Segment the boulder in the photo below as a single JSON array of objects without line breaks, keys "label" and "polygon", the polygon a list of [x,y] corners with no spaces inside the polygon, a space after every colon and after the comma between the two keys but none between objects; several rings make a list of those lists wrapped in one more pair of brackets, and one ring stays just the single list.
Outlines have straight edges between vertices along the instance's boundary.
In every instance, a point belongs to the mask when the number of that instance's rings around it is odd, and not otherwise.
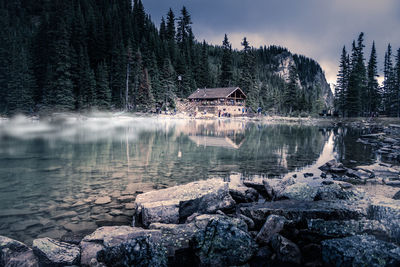
[{"label": "boulder", "polygon": [[38,260],[31,249],[24,244],[18,241],[2,236],[0,236],[0,266],[11,267],[38,267],[39,265]]},{"label": "boulder", "polygon": [[100,264],[98,260],[99,253],[106,247],[112,247],[140,236],[149,236],[158,241],[161,234],[159,231],[151,230],[145,230],[145,229],[127,226],[107,226],[96,229],[98,230],[89,235],[85,236],[82,240],[80,244],[81,252],[81,266],[96,266],[96,264]]},{"label": "boulder", "polygon": [[253,239],[251,237],[246,231],[225,218],[220,217],[212,219],[208,222],[204,230],[196,233],[193,239],[192,247],[200,266],[235,266],[242,265],[248,262],[256,252],[257,246]]},{"label": "boulder", "polygon": [[110,267],[123,266],[130,267],[128,266],[148,267],[146,266],[161,267],[167,266],[167,259],[166,254],[162,247],[148,235],[143,236],[136,236],[120,242],[113,242],[106,244],[104,248],[98,253],[97,258],[98,261]]},{"label": "boulder", "polygon": [[275,234],[271,239],[271,246],[274,252],[275,252],[277,256],[277,260],[282,263],[289,263],[301,265],[302,256],[299,248],[296,244],[284,237],[278,234]]},{"label": "boulder", "polygon": [[390,240],[390,234],[384,225],[378,221],[374,220],[350,220],[336,221],[338,220],[327,221],[320,219],[312,219],[307,222],[309,232],[313,233],[313,237],[318,236],[320,240],[319,241],[326,239],[334,238],[338,238],[357,235],[364,234],[374,235],[386,240]]},{"label": "boulder", "polygon": [[194,260],[195,256],[191,247],[191,241],[195,235],[200,232],[204,232],[209,222],[213,220],[222,221],[227,223],[245,232],[247,231],[247,224],[240,219],[217,214],[211,215],[206,214],[195,217],[190,223],[182,224],[170,224],[154,223],[150,225],[150,229],[161,231],[161,238],[159,242],[162,247],[166,248],[168,256],[169,264],[171,266],[179,266],[195,264]]},{"label": "boulder", "polygon": [[326,220],[349,220],[353,219],[358,220],[367,216],[368,205],[361,203],[354,203],[351,201],[338,200],[334,202],[330,201],[311,201],[289,200],[281,200],[279,201],[260,203],[247,203],[239,205],[238,210],[240,213],[252,219],[256,225],[256,229],[260,229],[269,215],[273,214],[282,216],[289,220],[298,221],[303,221],[309,219],[316,219],[318,218]]},{"label": "boulder", "polygon": [[260,266],[264,267],[277,266],[276,264],[272,259],[273,253],[269,247],[270,246],[264,246],[258,249],[258,250],[249,263],[250,266],[253,267],[260,267]]},{"label": "boulder", "polygon": [[146,193],[138,195],[136,199],[136,224],[141,224],[147,227],[152,223],[156,222],[165,223],[172,223],[176,224],[180,222],[184,222],[186,218],[194,213],[209,214],[214,213],[218,210],[225,210],[234,208],[235,202],[229,193],[228,183],[218,179],[210,179],[212,180],[199,181],[183,185]]},{"label": "boulder", "polygon": [[268,244],[271,238],[276,234],[281,232],[288,220],[284,217],[276,215],[270,215],[259,232],[256,237],[256,242],[264,244]]},{"label": "boulder", "polygon": [[315,200],[338,200],[336,199],[345,200],[359,200],[363,198],[365,194],[361,191],[357,189],[353,188],[347,188],[349,189],[343,188],[340,184],[334,183],[331,184],[319,186],[316,192],[314,199]]},{"label": "boulder", "polygon": [[398,191],[392,198],[395,200],[400,200],[400,191]]},{"label": "boulder", "polygon": [[353,236],[344,238],[326,240],[322,242],[322,255],[323,263],[328,266],[341,266],[345,267],[349,266],[400,266],[400,247],[390,243],[376,239],[374,236],[362,235]]},{"label": "boulder", "polygon": [[310,201],[314,200],[315,196],[317,192],[316,188],[310,186],[306,183],[302,183],[301,182],[290,185],[286,187],[278,194],[277,198],[280,199],[288,199],[297,200]]},{"label": "boulder", "polygon": [[57,266],[74,265],[79,264],[80,260],[80,251],[79,247],[75,245],[57,241],[53,239],[47,238],[41,238],[33,240],[33,250],[35,254],[38,258],[41,266]]},{"label": "boulder", "polygon": [[296,181],[293,177],[286,177],[282,179],[265,179],[263,180],[264,190],[267,194],[265,196],[267,200],[273,200],[277,199],[281,197],[281,193],[288,187],[293,185],[297,182]]},{"label": "boulder", "polygon": [[331,173],[342,174],[346,173],[348,169],[344,167],[342,163],[338,163],[336,160],[332,160],[319,167],[320,170],[326,172]]},{"label": "boulder", "polygon": [[398,201],[394,200],[386,199],[388,200],[378,202],[374,202],[369,206],[368,211],[368,219],[373,220],[377,220],[385,226],[388,232],[391,239],[396,242],[400,244],[400,227],[399,229],[400,221],[400,206],[398,205]]},{"label": "boulder", "polygon": [[247,203],[254,202],[258,201],[259,195],[259,193],[254,188],[250,188],[245,186],[229,183],[229,192],[232,197],[236,202],[237,203]]}]

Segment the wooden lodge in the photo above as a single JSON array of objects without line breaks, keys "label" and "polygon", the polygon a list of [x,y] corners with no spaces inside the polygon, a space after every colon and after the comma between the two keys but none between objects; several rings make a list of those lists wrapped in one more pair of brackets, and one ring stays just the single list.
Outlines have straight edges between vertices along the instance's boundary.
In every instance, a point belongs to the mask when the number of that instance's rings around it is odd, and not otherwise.
[{"label": "wooden lodge", "polygon": [[198,89],[194,92],[188,97],[189,101],[194,104],[195,109],[196,112],[220,115],[229,116],[236,116],[247,113],[246,102],[246,96],[244,92],[238,87],[228,87],[226,88],[208,88]]}]

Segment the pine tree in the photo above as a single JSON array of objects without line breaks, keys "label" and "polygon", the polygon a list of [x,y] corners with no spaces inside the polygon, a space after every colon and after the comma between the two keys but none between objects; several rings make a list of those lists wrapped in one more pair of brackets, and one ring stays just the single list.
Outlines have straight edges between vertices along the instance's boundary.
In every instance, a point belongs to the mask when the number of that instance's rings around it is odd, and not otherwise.
[{"label": "pine tree", "polygon": [[259,92],[255,78],[255,59],[252,50],[245,36],[242,43],[243,49],[241,55],[241,70],[239,84],[240,88],[247,94],[247,99],[246,104],[254,110],[256,110],[259,106]]},{"label": "pine tree", "polygon": [[335,94],[336,105],[337,111],[341,113],[343,118],[345,116],[346,108],[346,98],[348,87],[348,78],[349,70],[348,61],[347,63],[348,57],[347,52],[345,46],[344,46],[342,50],[342,54],[341,56],[339,68],[339,72],[337,76],[337,84]]},{"label": "pine tree", "polygon": [[232,81],[233,83],[233,69],[232,48],[230,42],[229,44],[228,36],[225,34],[222,46],[223,52],[222,58],[221,61],[221,73],[219,79],[219,85],[222,87],[226,87],[233,86]]},{"label": "pine tree", "polygon": [[396,117],[400,117],[400,47],[397,51],[396,59],[395,72],[395,84],[394,89],[395,95],[394,93],[395,107],[395,111],[397,111]]},{"label": "pine tree", "polygon": [[59,26],[51,32],[52,42],[50,46],[51,54],[50,63],[47,68],[44,103],[46,107],[54,110],[61,111],[73,110],[75,101],[73,90],[73,85],[71,71],[71,48],[69,42],[69,33],[65,21],[62,20],[55,24],[55,26]]},{"label": "pine tree", "polygon": [[208,50],[207,45],[205,41],[203,41],[201,52],[201,58],[199,63],[198,72],[198,77],[197,79],[199,88],[203,88],[210,87],[210,71],[209,67]]},{"label": "pine tree", "polygon": [[364,64],[364,60],[363,49],[364,48],[363,41],[364,34],[361,32],[358,38],[357,47],[354,40],[352,46],[351,67],[349,78],[349,84],[348,88],[346,106],[346,110],[348,110],[348,116],[353,117],[360,116],[365,106],[364,99],[365,99],[366,83],[366,69]]},{"label": "pine tree", "polygon": [[7,91],[7,95],[8,113],[10,114],[23,113],[27,114],[33,112],[33,92],[35,85],[27,52],[26,48],[22,47],[17,43],[12,43],[10,58],[8,67],[9,77]]},{"label": "pine tree", "polygon": [[106,63],[102,63],[97,67],[96,74],[96,103],[98,108],[102,110],[106,110],[110,108],[111,104],[111,92],[109,82],[109,78]]},{"label": "pine tree", "polygon": [[161,40],[166,40],[167,36],[167,32],[166,25],[164,17],[162,17],[160,25],[160,29],[159,32]]},{"label": "pine tree", "polygon": [[288,83],[287,83],[285,92],[284,97],[284,106],[287,113],[290,114],[297,109],[297,104],[296,106],[297,100],[297,95],[298,87],[297,83],[298,79],[297,73],[296,66],[292,65],[289,68],[289,72]]},{"label": "pine tree", "polygon": [[372,113],[378,112],[379,110],[380,103],[379,86],[377,79],[379,76],[377,72],[377,55],[376,53],[375,42],[373,42],[370,58],[368,64],[367,85],[366,104],[367,108],[366,110],[369,115]]},{"label": "pine tree", "polygon": [[175,96],[174,92],[176,91],[176,86],[174,81],[175,73],[172,65],[169,59],[167,57],[164,62],[162,70],[161,85],[163,89],[164,101],[162,106],[163,108],[167,108],[174,105],[173,103]]},{"label": "pine tree", "polygon": [[386,114],[390,116],[393,116],[395,112],[394,101],[396,99],[395,94],[395,77],[392,58],[392,49],[390,44],[388,44],[387,52],[385,54],[384,75],[384,86],[383,90],[384,98],[384,109]]}]

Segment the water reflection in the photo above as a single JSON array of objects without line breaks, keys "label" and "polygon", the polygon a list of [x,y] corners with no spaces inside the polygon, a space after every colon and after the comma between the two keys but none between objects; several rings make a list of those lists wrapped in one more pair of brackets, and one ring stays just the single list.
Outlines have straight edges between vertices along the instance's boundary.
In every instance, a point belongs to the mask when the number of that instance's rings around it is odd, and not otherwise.
[{"label": "water reflection", "polygon": [[[132,212],[131,206],[127,205],[133,201],[136,193],[212,177],[223,177],[237,172],[242,177],[262,176],[267,177],[278,177],[313,164],[319,159],[323,161],[328,158],[336,151],[340,158],[346,159],[346,152],[354,145],[352,132],[341,133],[310,126],[292,125],[274,125],[246,122],[238,120],[212,120],[208,121],[123,117],[121,118],[91,118],[83,120],[67,118],[61,122],[35,122],[19,120],[14,122],[0,124],[0,235],[4,235],[28,242],[38,236],[58,237],[69,232],[91,231],[98,226],[116,224],[130,224]],[[103,196],[110,196],[110,202],[102,205],[95,205],[96,200]],[[364,148],[357,148],[365,154]]]}]

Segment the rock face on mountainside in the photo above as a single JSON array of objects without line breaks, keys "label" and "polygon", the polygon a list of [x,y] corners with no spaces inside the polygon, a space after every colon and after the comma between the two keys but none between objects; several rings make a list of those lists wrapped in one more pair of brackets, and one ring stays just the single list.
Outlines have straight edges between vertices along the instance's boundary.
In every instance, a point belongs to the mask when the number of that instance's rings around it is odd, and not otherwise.
[{"label": "rock face on mountainside", "polygon": [[[388,166],[349,169],[332,160],[320,167],[324,174],[319,177],[314,173],[305,173],[296,177],[289,176],[282,179],[264,179],[231,183],[218,179],[205,180],[146,193],[139,194],[133,206],[135,214],[132,226],[105,226],[84,237],[81,241],[62,242],[48,238],[41,238],[33,241],[33,249],[17,241],[4,237],[0,237],[0,266],[61,266],[70,265],[103,267],[108,266],[153,266],[157,267],[172,266],[400,266],[400,200],[393,199],[391,194],[384,199],[375,199],[373,194],[344,181],[342,177],[370,180],[388,172]],[[397,169],[393,167],[389,173],[393,176]]]},{"label": "rock face on mountainside", "polygon": [[[306,92],[320,95],[322,101],[326,107],[333,107],[333,103],[334,97],[331,89],[321,68],[317,68],[313,73],[308,75],[305,77],[300,76],[298,81],[298,85],[301,89],[306,91]],[[296,69],[300,68],[298,67],[300,59],[296,60],[292,54],[287,52],[285,52],[276,56],[278,61],[278,65],[274,73],[283,78],[283,79],[287,81],[289,77],[289,72],[290,66],[296,66]]]}]

